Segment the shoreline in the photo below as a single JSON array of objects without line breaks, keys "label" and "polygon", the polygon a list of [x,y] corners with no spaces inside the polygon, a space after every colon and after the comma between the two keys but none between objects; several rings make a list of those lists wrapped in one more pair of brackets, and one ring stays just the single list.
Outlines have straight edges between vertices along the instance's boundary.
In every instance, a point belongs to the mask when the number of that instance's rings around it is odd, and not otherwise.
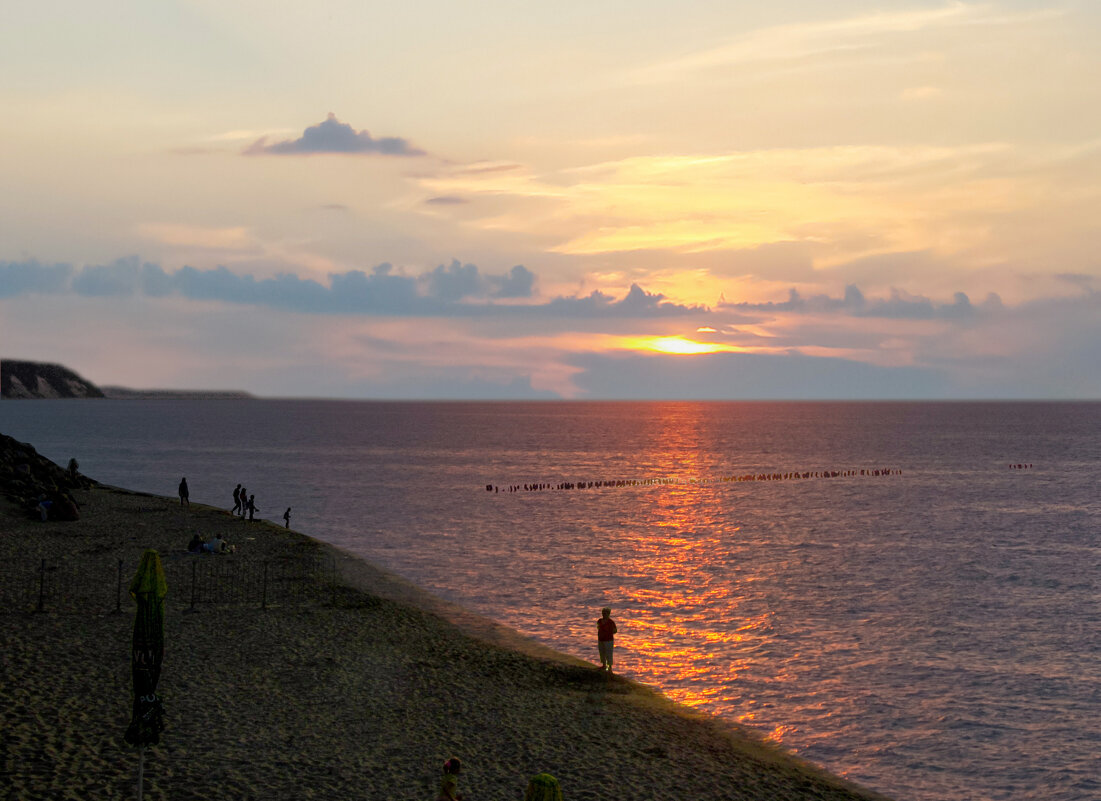
[{"label": "shoreline", "polygon": [[[546,647],[529,637],[445,600],[342,549],[266,521],[243,522],[223,509],[196,504],[184,513],[175,499],[100,485],[74,493],[82,507],[80,521],[38,523],[0,499],[0,561],[9,564],[55,558],[93,584],[104,585],[102,565],[121,558],[126,585],[146,547],[157,549],[167,561],[229,566],[249,560],[287,561],[301,553],[332,560],[338,585],[323,600],[304,603],[205,603],[189,613],[186,586],[170,586],[166,607],[166,652],[159,692],[166,700],[166,732],[145,758],[147,798],[432,798],[443,759],[457,755],[465,764],[459,787],[470,800],[520,798],[529,776],[545,771],[559,778],[566,801],[624,796],[645,799],[885,799],[799,759],[735,724],[680,706],[649,687],[618,676],[604,676],[594,664]],[[6,735],[0,767],[15,796],[33,801],[67,794],[125,799],[134,793],[136,754],[122,741],[130,706],[129,648],[133,606],[124,597],[121,615],[110,601],[100,610],[30,612],[0,608],[0,642],[11,657],[0,662],[0,707]],[[181,553],[194,532],[219,535],[240,548],[237,554],[195,557]]]}]

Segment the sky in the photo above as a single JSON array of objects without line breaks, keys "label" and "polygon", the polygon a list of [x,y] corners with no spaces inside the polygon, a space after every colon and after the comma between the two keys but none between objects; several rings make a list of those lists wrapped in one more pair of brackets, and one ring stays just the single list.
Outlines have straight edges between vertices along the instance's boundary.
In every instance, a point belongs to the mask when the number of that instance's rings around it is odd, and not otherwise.
[{"label": "sky", "polygon": [[1101,3],[1084,0],[772,0],[484,2],[280,2],[253,0],[42,0],[0,7],[0,357],[62,363],[97,384],[147,388],[238,389],[264,396],[402,399],[1101,399]]}]

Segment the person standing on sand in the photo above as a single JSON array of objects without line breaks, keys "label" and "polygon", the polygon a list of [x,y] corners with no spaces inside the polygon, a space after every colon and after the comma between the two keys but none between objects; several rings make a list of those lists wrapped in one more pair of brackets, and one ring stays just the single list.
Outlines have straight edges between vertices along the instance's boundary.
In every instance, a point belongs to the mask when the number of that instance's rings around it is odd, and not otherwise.
[{"label": "person standing on sand", "polygon": [[290,517],[291,507],[288,507],[285,512],[283,516],[285,523],[285,528],[289,529],[289,523]]},{"label": "person standing on sand", "polygon": [[186,477],[182,477],[178,490],[181,506],[185,506],[189,508],[189,489],[186,481]]},{"label": "person standing on sand", "polygon": [[602,669],[611,672],[613,660],[614,636],[617,631],[617,626],[610,616],[611,609],[606,607],[602,609],[602,617],[597,621],[598,637],[598,648],[601,661]]},{"label": "person standing on sand", "polygon": [[251,495],[248,499],[247,505],[248,513],[248,519],[250,522],[254,521],[254,516],[255,512],[260,511],[255,504],[255,496]]},{"label": "person standing on sand", "polygon": [[437,801],[459,801],[463,798],[462,794],[458,791],[458,777],[461,771],[461,764],[459,759],[454,757],[447,760],[443,766],[443,775],[440,786]]},{"label": "person standing on sand", "polygon": [[248,496],[246,488],[242,486],[240,492],[239,498],[241,503],[240,510],[240,515],[243,520],[247,510],[247,502]]},{"label": "person standing on sand", "polygon": [[231,515],[237,514],[241,508],[241,500],[240,496],[241,492],[241,484],[238,484],[233,492],[234,507],[231,510]]}]

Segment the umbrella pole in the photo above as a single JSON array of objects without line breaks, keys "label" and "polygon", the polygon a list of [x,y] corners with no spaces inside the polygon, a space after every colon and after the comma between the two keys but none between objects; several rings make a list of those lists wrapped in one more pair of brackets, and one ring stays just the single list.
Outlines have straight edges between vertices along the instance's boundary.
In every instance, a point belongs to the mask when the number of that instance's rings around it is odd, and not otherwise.
[{"label": "umbrella pole", "polygon": [[137,784],[137,801],[142,801],[143,797],[143,784],[144,764],[145,746],[139,746],[139,762]]}]

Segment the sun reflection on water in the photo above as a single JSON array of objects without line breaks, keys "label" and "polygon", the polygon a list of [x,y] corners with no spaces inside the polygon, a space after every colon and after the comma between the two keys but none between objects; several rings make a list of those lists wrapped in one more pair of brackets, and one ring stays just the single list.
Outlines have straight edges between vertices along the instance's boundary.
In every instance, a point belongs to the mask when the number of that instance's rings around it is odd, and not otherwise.
[{"label": "sun reflection on water", "polygon": [[[737,700],[743,692],[741,678],[749,674],[755,682],[784,681],[783,675],[763,676],[760,653],[775,649],[772,609],[763,607],[758,575],[746,574],[744,565],[733,563],[732,554],[739,546],[740,526],[730,523],[729,493],[720,488],[689,483],[638,494],[639,531],[626,526],[616,534],[630,560],[618,567],[625,579],[619,590],[623,610],[620,614],[624,660],[629,659],[633,672],[645,681],[662,686],[672,699],[693,707]],[[670,417],[654,429],[653,446],[644,456],[658,473],[688,480],[717,473],[730,463],[727,456],[702,445],[703,409],[698,406],[667,406]]]}]

